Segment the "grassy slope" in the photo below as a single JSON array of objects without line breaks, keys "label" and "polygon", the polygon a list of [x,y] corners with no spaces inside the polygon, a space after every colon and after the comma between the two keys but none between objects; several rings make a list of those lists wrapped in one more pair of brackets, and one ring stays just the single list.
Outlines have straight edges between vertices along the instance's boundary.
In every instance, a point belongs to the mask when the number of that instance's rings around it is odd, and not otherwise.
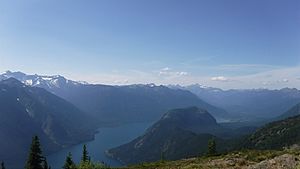
[{"label": "grassy slope", "polygon": [[[141,169],[145,168],[150,169],[175,169],[179,168],[188,169],[196,169],[224,168],[222,169],[231,168],[242,168],[255,165],[265,160],[265,161],[279,157],[285,154],[288,154],[294,157],[296,163],[299,163],[299,157],[300,151],[292,150],[285,150],[281,151],[271,150],[244,150],[242,151],[233,152],[226,154],[220,155],[212,157],[204,157],[185,159],[174,161],[164,161],[152,163],[146,163],[125,167],[122,169]],[[291,164],[291,167],[294,168],[295,166]],[[284,164],[278,164],[280,166]]]}]

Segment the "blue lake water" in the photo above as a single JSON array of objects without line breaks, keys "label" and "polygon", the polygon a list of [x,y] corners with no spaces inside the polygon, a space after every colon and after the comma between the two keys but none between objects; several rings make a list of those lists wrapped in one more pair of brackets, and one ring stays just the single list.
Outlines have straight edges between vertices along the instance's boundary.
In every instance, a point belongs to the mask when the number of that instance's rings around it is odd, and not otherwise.
[{"label": "blue lake water", "polygon": [[80,161],[82,153],[82,148],[84,144],[86,144],[90,156],[93,161],[104,162],[111,166],[117,167],[123,165],[117,161],[106,156],[104,152],[109,149],[120,145],[128,142],[139,136],[144,133],[147,128],[152,124],[150,123],[135,123],[133,124],[128,124],[120,126],[114,127],[104,128],[100,128],[98,133],[95,135],[95,139],[92,141],[80,144],[67,148],[55,153],[48,156],[47,158],[48,162],[51,166],[52,169],[60,169],[63,165],[66,157],[69,152],[73,153],[72,154],[73,160],[77,163]]}]

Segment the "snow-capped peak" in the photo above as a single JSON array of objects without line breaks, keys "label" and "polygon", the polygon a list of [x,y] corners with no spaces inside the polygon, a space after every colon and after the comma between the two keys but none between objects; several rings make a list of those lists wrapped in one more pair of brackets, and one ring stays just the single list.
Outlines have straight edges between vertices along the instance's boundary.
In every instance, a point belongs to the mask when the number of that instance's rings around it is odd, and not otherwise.
[{"label": "snow-capped peak", "polygon": [[28,75],[24,73],[20,72],[17,72],[7,71],[1,74],[0,75],[0,80],[4,80],[10,78],[14,78],[18,80],[27,85],[32,86],[47,88],[60,88],[65,86],[66,84],[71,85],[87,84],[89,83],[83,82],[78,82],[66,79],[65,77],[58,75],[49,76],[45,75],[38,75],[36,74],[32,75]]}]

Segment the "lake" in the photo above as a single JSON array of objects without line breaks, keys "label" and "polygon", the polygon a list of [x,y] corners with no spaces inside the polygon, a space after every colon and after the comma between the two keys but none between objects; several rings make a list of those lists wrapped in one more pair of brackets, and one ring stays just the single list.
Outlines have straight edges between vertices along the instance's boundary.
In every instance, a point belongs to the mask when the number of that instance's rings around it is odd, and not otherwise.
[{"label": "lake", "polygon": [[126,143],[143,134],[147,128],[151,126],[152,123],[133,123],[115,127],[104,128],[100,128],[98,133],[95,135],[95,139],[91,141],[73,146],[62,150],[51,155],[47,156],[47,160],[50,165],[52,169],[59,169],[63,166],[66,156],[71,151],[73,159],[76,163],[80,162],[81,157],[82,153],[82,148],[84,144],[86,144],[90,156],[93,161],[104,162],[109,165],[115,167],[123,165],[119,162],[106,156],[104,152],[109,149],[120,145]]}]

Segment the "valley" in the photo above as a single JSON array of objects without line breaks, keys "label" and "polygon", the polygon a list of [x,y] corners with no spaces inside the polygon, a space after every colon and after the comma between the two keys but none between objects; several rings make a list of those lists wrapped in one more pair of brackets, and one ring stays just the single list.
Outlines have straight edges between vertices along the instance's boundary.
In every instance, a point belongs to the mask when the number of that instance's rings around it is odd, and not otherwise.
[{"label": "valley", "polygon": [[300,169],[300,0],[104,0],[0,0],[0,169]]},{"label": "valley", "polygon": [[119,126],[103,128],[99,128],[94,140],[82,143],[59,151],[54,153],[47,156],[48,162],[53,168],[60,168],[64,163],[65,158],[70,151],[73,155],[73,159],[76,163],[80,162],[82,147],[85,143],[86,144],[93,161],[103,162],[108,165],[112,167],[119,167],[124,165],[118,161],[106,156],[105,152],[109,149],[128,142],[145,132],[146,128],[148,128],[152,123],[134,123],[132,124],[128,124]]},{"label": "valley", "polygon": [[[134,165],[146,162],[145,166],[158,165],[162,167],[166,164],[181,163],[181,159],[190,158],[194,163],[194,158],[205,158],[208,150],[208,141],[214,140],[218,154],[227,154],[233,152],[240,152],[244,147],[252,151],[261,150],[265,151],[270,150],[280,151],[285,147],[290,147],[299,143],[298,132],[298,127],[299,104],[284,111],[271,116],[267,115],[263,118],[247,118],[235,115],[226,109],[216,107],[199,98],[191,92],[184,89],[177,89],[173,87],[150,85],[112,86],[104,85],[92,85],[85,83],[68,80],[61,76],[49,76],[29,75],[19,72],[8,72],[0,75],[1,101],[0,109],[1,121],[1,133],[8,141],[2,140],[2,148],[12,149],[11,141],[15,147],[22,147],[22,149],[15,149],[14,153],[21,153],[14,157],[7,155],[1,155],[7,166],[11,168],[20,168],[24,163],[30,139],[35,134],[40,136],[49,165],[57,169],[62,166],[68,153],[72,152],[74,162],[79,163],[83,144],[87,145],[90,150],[91,161],[103,162],[112,167],[120,167],[126,165]],[[9,129],[14,127],[3,127],[19,122],[20,128],[17,132],[12,132],[8,135]],[[291,99],[289,97],[276,100],[274,104],[283,104]],[[31,133],[17,142],[12,138],[21,138],[21,133]],[[168,163],[153,163],[161,160],[162,156],[167,161],[175,161]],[[246,160],[242,163],[253,164],[256,162]],[[13,162],[16,158],[18,163]]]}]

